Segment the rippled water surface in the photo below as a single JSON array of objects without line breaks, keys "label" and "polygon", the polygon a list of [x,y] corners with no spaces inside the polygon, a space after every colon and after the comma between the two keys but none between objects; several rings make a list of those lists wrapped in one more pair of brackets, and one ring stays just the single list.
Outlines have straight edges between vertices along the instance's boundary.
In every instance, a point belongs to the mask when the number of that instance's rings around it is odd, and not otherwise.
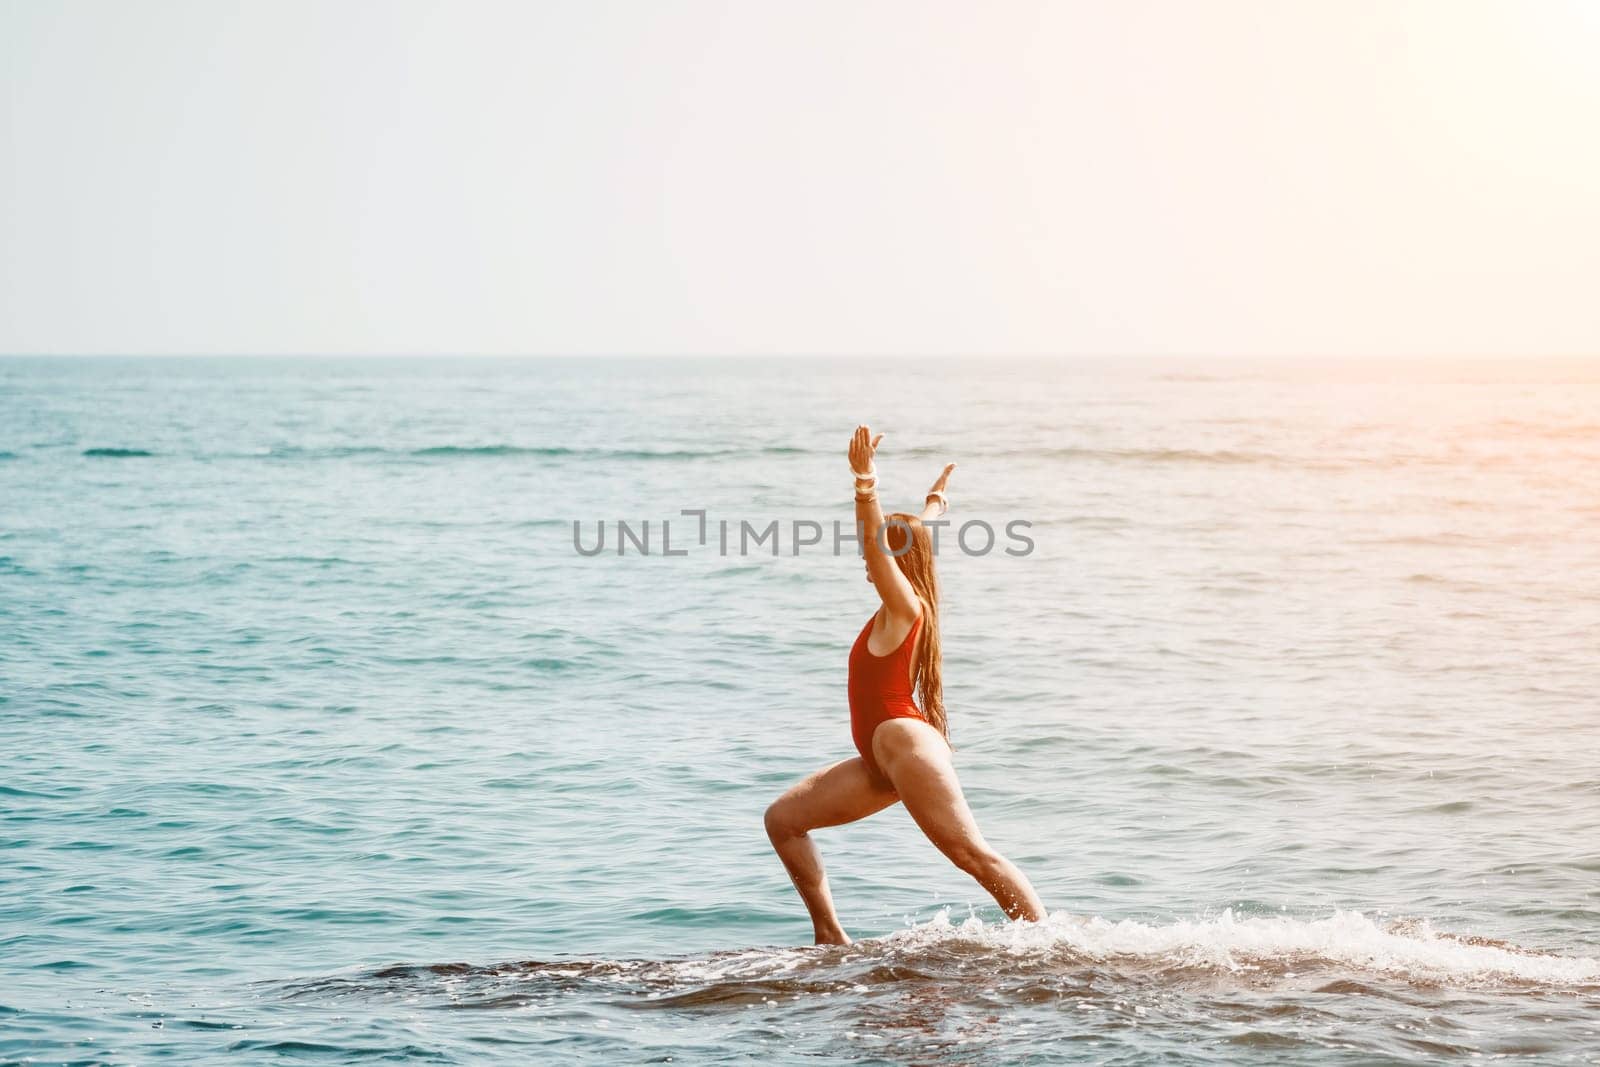
[{"label": "rippled water surface", "polygon": [[[950,362],[39,360],[0,360],[0,1062],[347,1061],[517,1062],[1358,1063],[1488,1057],[1600,1063],[1600,366],[1569,363]],[[764,805],[807,771],[850,755],[844,656],[875,601],[851,546],[794,546],[796,523],[851,522],[844,444],[859,420],[887,432],[878,464],[888,502],[911,508],[944,461],[957,461],[951,519],[1001,531],[989,554],[943,550],[945,679],[959,771],[986,835],[1029,873],[1054,914],[1045,924],[1006,924],[988,897],[936,854],[900,809],[817,835],[853,947],[820,948],[760,825]],[[616,520],[649,530],[650,554],[616,551]],[[776,522],[779,539],[739,554],[739,525]],[[1008,556],[1005,523],[1021,519],[1034,551]]]}]

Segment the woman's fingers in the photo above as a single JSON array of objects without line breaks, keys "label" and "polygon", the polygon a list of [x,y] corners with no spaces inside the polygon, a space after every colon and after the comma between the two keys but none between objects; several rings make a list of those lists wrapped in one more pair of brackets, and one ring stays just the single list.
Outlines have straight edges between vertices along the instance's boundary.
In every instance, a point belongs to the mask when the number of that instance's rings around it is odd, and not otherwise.
[{"label": "woman's fingers", "polygon": [[858,425],[853,434],[849,450],[849,454],[853,467],[858,470],[869,469],[872,463],[873,453],[884,435],[879,433],[874,439],[868,426]]},{"label": "woman's fingers", "polygon": [[848,452],[852,468],[858,471],[866,471],[872,469],[875,452],[884,436],[881,432],[874,437],[867,425],[858,425],[853,433]]}]

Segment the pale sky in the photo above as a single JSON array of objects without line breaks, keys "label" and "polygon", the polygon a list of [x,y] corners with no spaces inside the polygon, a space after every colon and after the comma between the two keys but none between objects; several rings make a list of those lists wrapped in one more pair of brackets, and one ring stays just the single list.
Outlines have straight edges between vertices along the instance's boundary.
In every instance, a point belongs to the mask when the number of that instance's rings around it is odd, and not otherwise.
[{"label": "pale sky", "polygon": [[117,353],[1600,354],[1600,0],[1176,0],[1135,2],[654,0],[545,2],[0,0],[0,353]]}]

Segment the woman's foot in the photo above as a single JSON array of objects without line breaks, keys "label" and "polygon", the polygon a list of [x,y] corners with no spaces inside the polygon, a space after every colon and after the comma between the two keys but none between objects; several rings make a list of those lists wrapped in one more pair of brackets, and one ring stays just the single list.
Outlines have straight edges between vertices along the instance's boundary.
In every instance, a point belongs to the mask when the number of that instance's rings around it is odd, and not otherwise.
[{"label": "woman's foot", "polygon": [[848,945],[853,943],[847,934],[840,927],[836,927],[828,931],[814,930],[814,944],[819,945]]}]

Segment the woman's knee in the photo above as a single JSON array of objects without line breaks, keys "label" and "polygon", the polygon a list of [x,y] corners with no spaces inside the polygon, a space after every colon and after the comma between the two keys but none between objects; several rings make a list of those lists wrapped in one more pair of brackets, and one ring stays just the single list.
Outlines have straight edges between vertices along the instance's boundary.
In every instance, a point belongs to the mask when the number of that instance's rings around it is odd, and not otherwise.
[{"label": "woman's knee", "polygon": [[805,830],[796,826],[795,822],[788,812],[787,807],[781,799],[767,806],[764,815],[764,826],[770,839],[775,842],[802,835]]}]

